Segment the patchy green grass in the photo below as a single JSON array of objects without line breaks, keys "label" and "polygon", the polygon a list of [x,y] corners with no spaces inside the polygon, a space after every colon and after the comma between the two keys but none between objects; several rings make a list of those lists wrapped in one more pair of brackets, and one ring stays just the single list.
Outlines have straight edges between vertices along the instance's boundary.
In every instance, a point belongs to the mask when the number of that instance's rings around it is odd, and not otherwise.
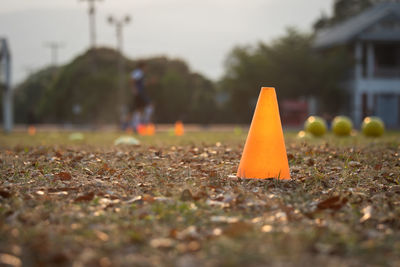
[{"label": "patchy green grass", "polygon": [[[57,146],[61,145],[76,146],[86,145],[84,146],[108,147],[113,145],[115,140],[121,136],[133,136],[141,141],[142,144],[147,146],[151,145],[158,146],[178,145],[213,144],[219,142],[227,144],[240,144],[244,142],[246,137],[245,133],[236,134],[224,132],[190,132],[181,137],[177,137],[167,132],[163,132],[159,133],[155,136],[145,136],[131,135],[119,132],[94,132],[90,131],[86,132],[81,132],[85,139],[76,141],[70,140],[71,135],[76,132],[70,132],[62,131],[60,132],[40,132],[33,136],[30,136],[22,132],[18,132],[11,135],[7,135],[0,133],[0,147],[13,147],[17,146],[21,147],[40,146]],[[295,133],[289,133],[290,137],[294,137]]]},{"label": "patchy green grass", "polygon": [[154,137],[140,137],[142,146],[114,146],[113,142],[119,133],[85,133],[85,140],[75,142],[68,139],[68,133],[40,133],[31,137],[21,133],[8,136],[0,135],[0,264],[35,266],[39,265],[76,266],[317,266],[400,266],[400,134],[393,132],[380,139],[369,139],[361,137],[339,138],[328,136],[324,139],[298,140],[293,132],[286,135],[288,155],[293,179],[289,181],[235,179],[235,175],[246,136],[229,133],[190,133],[180,138],[161,133]]}]

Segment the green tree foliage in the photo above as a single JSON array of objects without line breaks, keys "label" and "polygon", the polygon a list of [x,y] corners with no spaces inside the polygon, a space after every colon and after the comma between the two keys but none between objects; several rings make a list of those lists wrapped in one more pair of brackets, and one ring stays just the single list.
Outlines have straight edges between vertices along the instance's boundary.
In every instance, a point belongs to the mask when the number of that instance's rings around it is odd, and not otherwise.
[{"label": "green tree foliage", "polygon": [[[77,58],[62,68],[56,79],[54,79],[52,85],[46,88],[46,92],[41,102],[40,109],[40,118],[45,121],[54,122],[92,122],[96,123],[114,120],[118,117],[118,106],[116,94],[117,82],[117,60],[118,55],[115,51],[107,49],[99,49],[97,50],[91,50]],[[81,109],[80,115],[75,115],[72,111],[75,106],[79,106]]]},{"label": "green tree foliage", "polygon": [[322,56],[312,49],[313,35],[301,33],[293,29],[288,29],[287,34],[268,45],[260,42],[256,47],[237,47],[232,50],[226,62],[226,73],[220,84],[221,90],[229,93],[230,99],[227,104],[235,115],[236,121],[249,121],[261,86],[276,86],[279,99],[293,99],[306,96],[315,96],[320,100],[322,111],[333,112],[337,110],[345,99],[345,94],[340,83],[346,75],[350,61],[345,49],[340,49],[328,51]]},{"label": "green tree foliage", "polygon": [[40,114],[40,105],[46,91],[46,89],[50,87],[52,83],[57,77],[59,69],[54,67],[49,67],[32,74],[21,84],[18,87],[14,92],[14,97],[15,101],[14,105],[15,113],[15,121],[18,123],[35,123],[35,122]]},{"label": "green tree foliage", "polygon": [[400,2],[400,1],[396,0],[334,0],[333,5],[333,15],[330,17],[324,14],[316,21],[314,25],[314,29],[317,30],[327,27],[329,27],[346,20],[360,13],[366,9],[376,4],[387,2]]},{"label": "green tree foliage", "polygon": [[190,122],[205,123],[212,122],[211,114],[216,111],[215,96],[216,92],[213,83],[199,74],[191,73],[186,63],[180,60],[171,61],[163,57],[148,60],[148,77],[147,77],[149,93],[152,97],[156,107],[155,116],[159,122],[172,122],[178,119]]},{"label": "green tree foliage", "polygon": [[[115,50],[104,48],[90,50],[75,59],[70,63],[61,67],[54,73],[49,74],[47,70],[33,75],[17,88],[17,103],[16,108],[19,113],[19,122],[25,121],[29,110],[34,109],[38,122],[99,123],[111,123],[119,121],[120,109],[122,104],[130,105],[133,99],[130,72],[136,67],[137,62],[125,58],[126,75],[122,78],[125,85],[122,102],[118,95],[118,59],[119,55]],[[146,89],[155,106],[155,122],[173,122],[179,119],[183,119],[188,122],[194,122],[201,123],[210,121],[210,112],[214,112],[216,108],[215,100],[215,89],[213,83],[202,76],[191,72],[186,64],[180,60],[172,60],[164,57],[146,59],[147,66],[146,77]],[[73,108],[80,106],[80,114],[74,114]]]}]

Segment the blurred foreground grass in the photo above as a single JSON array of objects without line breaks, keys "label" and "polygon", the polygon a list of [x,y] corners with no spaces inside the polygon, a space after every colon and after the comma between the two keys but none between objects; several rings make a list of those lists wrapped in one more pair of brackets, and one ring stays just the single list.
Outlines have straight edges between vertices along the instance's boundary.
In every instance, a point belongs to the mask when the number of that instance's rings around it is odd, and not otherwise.
[{"label": "blurred foreground grass", "polygon": [[0,266],[177,266],[181,267],[214,266],[400,266],[400,133],[388,132],[383,138],[373,139],[361,137],[337,138],[331,135],[322,138],[302,140],[296,138],[296,132],[285,133],[292,180],[288,181],[266,180],[243,180],[235,177],[246,135],[226,132],[194,132],[178,138],[162,132],[153,137],[137,137],[144,144],[140,146],[113,146],[114,139],[124,134],[114,133],[85,132],[83,141],[70,141],[68,132],[54,133],[39,133],[33,137],[23,133],[0,135]]},{"label": "blurred foreground grass", "polygon": [[169,145],[185,145],[206,143],[210,144],[218,142],[235,143],[244,141],[245,137],[245,134],[236,134],[229,132],[190,132],[181,137],[174,136],[166,132],[158,133],[153,136],[140,136],[136,134],[127,134],[123,132],[79,132],[84,136],[83,140],[70,140],[70,135],[78,132],[40,132],[31,137],[26,133],[16,133],[8,135],[4,134],[0,135],[0,146],[14,146],[18,145],[22,146],[53,145],[85,145],[105,147],[106,146],[112,146],[117,138],[123,136],[131,136],[139,140],[144,145],[152,145],[156,146]]}]

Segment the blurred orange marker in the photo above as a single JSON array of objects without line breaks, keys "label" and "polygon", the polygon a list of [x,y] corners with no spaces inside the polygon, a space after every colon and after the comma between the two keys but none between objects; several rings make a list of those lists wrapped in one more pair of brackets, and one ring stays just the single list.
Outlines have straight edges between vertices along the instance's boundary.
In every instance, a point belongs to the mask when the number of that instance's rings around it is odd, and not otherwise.
[{"label": "blurred orange marker", "polygon": [[155,125],[151,123],[149,123],[148,125],[147,123],[146,130],[146,134],[150,136],[153,136],[155,133]]},{"label": "blurred orange marker", "polygon": [[269,178],[286,179],[290,179],[290,174],[283,134],[276,94],[274,88],[264,87],[261,90],[248,135],[238,170],[237,176],[241,178],[249,178],[264,179]]},{"label": "blurred orange marker", "polygon": [[182,122],[181,121],[177,121],[175,124],[175,135],[178,136],[182,136],[184,133],[184,127]]},{"label": "blurred orange marker", "polygon": [[36,134],[36,128],[32,125],[28,127],[28,133],[31,137],[32,136]]},{"label": "blurred orange marker", "polygon": [[147,132],[146,127],[144,124],[139,124],[137,127],[137,133],[142,136],[146,135]]}]

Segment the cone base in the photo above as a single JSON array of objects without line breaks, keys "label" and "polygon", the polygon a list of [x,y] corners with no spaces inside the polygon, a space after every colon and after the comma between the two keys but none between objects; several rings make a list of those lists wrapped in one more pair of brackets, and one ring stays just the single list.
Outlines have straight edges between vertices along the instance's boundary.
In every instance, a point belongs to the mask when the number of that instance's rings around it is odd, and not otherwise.
[{"label": "cone base", "polygon": [[243,179],[260,180],[274,179],[281,180],[290,180],[291,178],[290,173],[286,173],[281,175],[253,175],[249,175],[241,174],[240,169],[236,175],[239,178]]},{"label": "cone base", "polygon": [[236,176],[237,178],[245,180],[289,180],[292,178],[276,178],[272,177],[268,178],[251,178]]}]

